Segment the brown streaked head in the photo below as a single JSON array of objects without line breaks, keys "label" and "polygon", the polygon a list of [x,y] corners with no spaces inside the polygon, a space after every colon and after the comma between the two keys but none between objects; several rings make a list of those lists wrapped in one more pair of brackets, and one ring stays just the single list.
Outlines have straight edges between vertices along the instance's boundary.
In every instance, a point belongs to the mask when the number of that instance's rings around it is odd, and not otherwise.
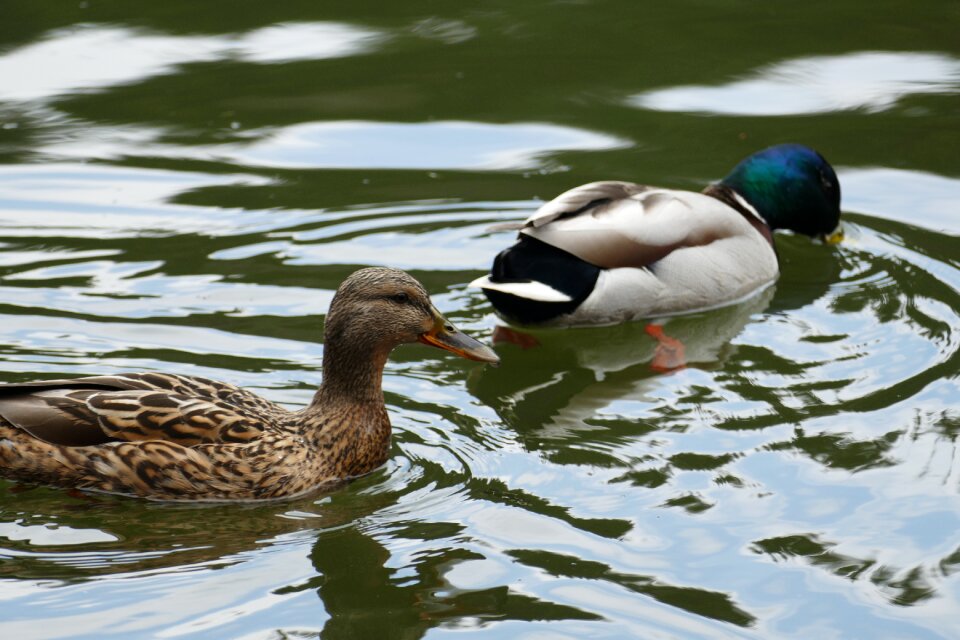
[{"label": "brown streaked head", "polygon": [[391,268],[374,267],[359,270],[350,275],[340,286],[332,302],[326,321],[325,338],[328,348],[331,342],[346,340],[362,343],[373,349],[388,351],[402,343],[421,342],[447,350],[465,358],[496,364],[500,361],[493,350],[461,332],[442,316],[432,303],[424,287],[414,278],[403,271]]}]

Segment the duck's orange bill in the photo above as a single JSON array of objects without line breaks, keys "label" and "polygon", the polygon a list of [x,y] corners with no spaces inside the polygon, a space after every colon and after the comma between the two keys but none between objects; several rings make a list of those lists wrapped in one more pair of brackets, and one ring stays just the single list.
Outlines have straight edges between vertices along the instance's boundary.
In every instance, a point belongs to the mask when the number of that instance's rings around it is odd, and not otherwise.
[{"label": "duck's orange bill", "polygon": [[434,325],[428,332],[421,334],[418,338],[420,342],[446,350],[468,359],[499,365],[500,360],[496,353],[489,347],[470,337],[460,331],[434,309]]}]

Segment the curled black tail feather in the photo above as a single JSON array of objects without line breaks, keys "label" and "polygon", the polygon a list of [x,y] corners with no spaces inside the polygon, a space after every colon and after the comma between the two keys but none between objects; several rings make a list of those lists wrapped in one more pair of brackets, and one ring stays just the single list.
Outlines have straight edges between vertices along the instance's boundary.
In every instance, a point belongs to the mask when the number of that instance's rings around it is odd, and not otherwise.
[{"label": "curled black tail feather", "polygon": [[590,295],[597,281],[601,269],[569,253],[531,237],[521,234],[517,243],[501,252],[495,257],[491,272],[491,281],[502,283],[536,281],[549,286],[569,296],[572,300],[568,302],[548,302],[531,300],[494,290],[483,290],[497,312],[509,320],[522,324],[537,324],[547,322],[561,315],[572,312]]}]

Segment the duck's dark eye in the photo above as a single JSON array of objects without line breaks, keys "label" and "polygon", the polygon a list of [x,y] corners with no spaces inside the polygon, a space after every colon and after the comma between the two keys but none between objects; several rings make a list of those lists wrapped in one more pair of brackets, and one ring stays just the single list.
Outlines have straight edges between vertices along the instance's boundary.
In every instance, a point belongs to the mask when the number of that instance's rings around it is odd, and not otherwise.
[{"label": "duck's dark eye", "polygon": [[826,191],[830,191],[833,187],[833,183],[831,179],[827,176],[825,172],[820,171],[819,175],[822,186]]},{"label": "duck's dark eye", "polygon": [[409,295],[404,292],[400,292],[392,295],[391,298],[395,303],[403,304],[409,302]]}]

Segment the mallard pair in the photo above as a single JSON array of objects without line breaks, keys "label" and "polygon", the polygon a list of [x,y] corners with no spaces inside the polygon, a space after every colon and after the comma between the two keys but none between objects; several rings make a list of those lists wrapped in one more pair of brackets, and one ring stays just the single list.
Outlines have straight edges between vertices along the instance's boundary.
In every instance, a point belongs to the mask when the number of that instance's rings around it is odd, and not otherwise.
[{"label": "mallard pair", "polygon": [[[323,381],[308,407],[292,412],[235,386],[202,378],[156,373],[143,373],[0,385],[0,476],[44,484],[169,500],[221,501],[290,498],[373,471],[387,459],[391,428],[380,385],[388,354],[399,344],[419,341],[471,359],[496,364],[495,352],[457,330],[438,313],[421,284],[400,270],[373,268],[356,271],[338,288],[326,319]],[[726,178],[699,194],[619,182],[598,182],[578,187],[548,202],[520,226],[519,241],[496,257],[491,274],[477,281],[501,316],[525,324],[601,324],[705,309],[735,302],[770,284],[779,275],[772,231],[786,229],[813,236],[835,233],[839,220],[840,188],[834,171],[819,153],[799,145],[782,145],[759,152],[740,163]]]}]

